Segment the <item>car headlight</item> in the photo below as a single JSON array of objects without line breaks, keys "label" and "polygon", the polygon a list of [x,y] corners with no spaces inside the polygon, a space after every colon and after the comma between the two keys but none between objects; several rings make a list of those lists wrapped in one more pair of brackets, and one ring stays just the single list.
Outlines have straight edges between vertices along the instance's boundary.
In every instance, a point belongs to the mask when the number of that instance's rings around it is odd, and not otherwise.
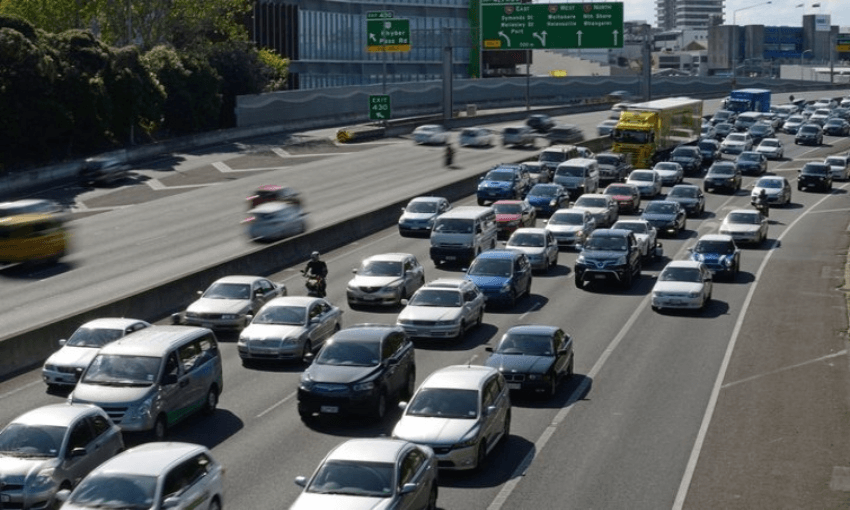
[{"label": "car headlight", "polygon": [[700,296],[700,292],[698,292],[694,291],[696,292],[691,292],[687,295],[691,298],[697,298]]},{"label": "car headlight", "polygon": [[310,391],[314,384],[309,374],[306,371],[302,373],[300,380],[300,386],[302,390]]},{"label": "car headlight", "polygon": [[553,207],[557,205],[557,203],[555,199],[551,199],[549,203],[549,206]]},{"label": "car headlight", "polygon": [[144,417],[150,416],[154,395],[152,395],[145,399],[137,408],[133,418],[140,419]]},{"label": "car headlight", "polygon": [[34,492],[42,492],[57,484],[56,483],[53,478],[54,472],[54,468],[49,468],[43,470],[36,475],[28,484],[29,491]]},{"label": "car headlight", "polygon": [[299,343],[299,339],[294,337],[289,337],[281,340],[281,344],[285,346],[290,345],[296,345]]},{"label": "car headlight", "polygon": [[457,448],[464,448],[476,446],[478,442],[478,427],[475,427],[459,442],[454,446]]},{"label": "car headlight", "polygon": [[382,290],[390,291],[394,291],[397,290],[402,286],[403,282],[401,281],[397,281],[384,286]]},{"label": "car headlight", "polygon": [[618,257],[615,262],[616,265],[625,265],[627,262],[627,256],[625,255]]},{"label": "car headlight", "polygon": [[576,260],[577,263],[584,264],[586,260],[585,259],[584,255],[579,255]]},{"label": "car headlight", "polygon": [[500,289],[501,292],[506,292],[510,290],[511,288],[511,284],[510,280],[509,280],[502,284],[502,285]]},{"label": "car headlight", "polygon": [[452,319],[448,320],[439,320],[435,322],[435,325],[442,326],[449,326],[454,325],[458,322],[457,321],[456,319]]},{"label": "car headlight", "polygon": [[369,381],[367,382],[357,383],[352,386],[353,391],[360,392],[370,391],[374,389],[375,385],[374,381]]},{"label": "car headlight", "polygon": [[529,374],[528,377],[529,380],[534,381],[538,381],[543,379],[543,375],[541,374]]}]

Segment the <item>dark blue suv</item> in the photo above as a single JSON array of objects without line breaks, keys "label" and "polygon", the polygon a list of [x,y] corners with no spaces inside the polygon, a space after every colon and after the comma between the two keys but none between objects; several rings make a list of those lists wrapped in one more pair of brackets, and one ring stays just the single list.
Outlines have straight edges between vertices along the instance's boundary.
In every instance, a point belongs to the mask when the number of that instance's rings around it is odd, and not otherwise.
[{"label": "dark blue suv", "polygon": [[496,303],[514,306],[520,296],[530,295],[532,279],[532,270],[529,260],[523,252],[507,249],[496,249],[483,252],[476,257],[466,274],[465,278],[475,283],[484,294],[488,304]]},{"label": "dark blue suv", "polygon": [[477,197],[478,205],[505,199],[523,199],[531,186],[531,180],[527,169],[519,165],[508,165],[502,164],[490,170],[480,179],[477,190]]}]

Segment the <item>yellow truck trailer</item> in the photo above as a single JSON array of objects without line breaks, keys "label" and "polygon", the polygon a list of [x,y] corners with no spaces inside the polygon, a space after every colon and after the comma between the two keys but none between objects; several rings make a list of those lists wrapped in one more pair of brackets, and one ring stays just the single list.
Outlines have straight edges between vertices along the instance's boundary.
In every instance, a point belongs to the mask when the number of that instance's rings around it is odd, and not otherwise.
[{"label": "yellow truck trailer", "polygon": [[697,142],[700,136],[703,111],[703,100],[682,97],[675,97],[628,105],[628,109],[622,112],[615,128],[612,133],[613,143],[612,151],[630,155],[634,168],[652,168],[655,162],[663,160],[677,146]]}]

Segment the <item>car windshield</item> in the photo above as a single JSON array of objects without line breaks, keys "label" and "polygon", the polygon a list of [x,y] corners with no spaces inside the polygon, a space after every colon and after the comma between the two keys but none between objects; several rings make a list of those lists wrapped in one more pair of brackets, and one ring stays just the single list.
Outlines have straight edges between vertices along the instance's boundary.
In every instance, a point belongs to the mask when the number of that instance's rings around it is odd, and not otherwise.
[{"label": "car windshield", "polygon": [[253,319],[252,324],[300,325],[306,324],[306,308],[302,306],[288,305],[286,306],[271,306],[263,307],[257,316]]},{"label": "car windshield", "polygon": [[654,180],[654,174],[650,172],[633,172],[629,177],[630,180],[641,181],[650,181],[650,182]]},{"label": "car windshield", "polygon": [[584,221],[584,217],[583,214],[577,213],[557,213],[551,217],[548,223],[551,225],[583,225]]},{"label": "car windshield", "polygon": [[359,269],[357,274],[363,276],[385,277],[390,276],[401,276],[403,271],[403,265],[401,261],[376,261],[364,261]]},{"label": "car windshield", "polygon": [[511,171],[501,170],[492,170],[486,174],[485,180],[498,181],[509,181],[513,180],[515,174]]},{"label": "car windshield", "polygon": [[698,197],[699,191],[698,187],[692,187],[673,187],[668,193],[668,197],[694,198]]},{"label": "car windshield", "polygon": [[828,165],[824,164],[807,164],[803,167],[802,172],[803,174],[814,175],[825,175],[831,171]]},{"label": "car windshield", "polygon": [[699,143],[699,148],[705,150],[711,150],[711,151],[715,150],[717,146],[714,142],[710,141],[703,141]]},{"label": "car windshield", "polygon": [[727,136],[727,141],[738,142],[742,142],[746,139],[744,135],[740,134],[734,134],[734,133]]},{"label": "car windshield", "polygon": [[800,123],[804,121],[805,119],[803,116],[799,115],[793,115],[788,118],[786,122],[789,123]]},{"label": "car windshield", "polygon": [[841,158],[828,157],[825,161],[825,164],[833,166],[838,166],[842,167],[847,166],[847,161]]},{"label": "car windshield", "polygon": [[829,119],[826,123],[826,125],[833,126],[839,126],[843,123],[841,119],[837,119],[833,118],[834,119]]},{"label": "car windshield", "polygon": [[739,155],[738,158],[741,161],[760,161],[760,155],[756,153],[752,153],[746,152]]},{"label": "car windshield", "polygon": [[461,136],[468,136],[473,137],[486,134],[486,132],[477,128],[466,128],[461,131]]},{"label": "car windshield", "polygon": [[405,210],[412,213],[433,213],[437,212],[437,204],[434,202],[423,202],[411,202]]},{"label": "car windshield", "polygon": [[762,179],[757,182],[755,186],[761,188],[771,188],[775,189],[782,188],[783,184],[781,180],[775,179]]},{"label": "car windshield", "polygon": [[250,298],[251,284],[223,283],[215,283],[203,293],[202,297],[209,299],[232,299],[245,300]]},{"label": "car windshield", "polygon": [[637,221],[625,221],[623,222],[617,222],[611,227],[617,229],[622,229],[631,231],[637,234],[644,234],[648,232],[647,224]]},{"label": "car windshield", "polygon": [[131,356],[100,354],[93,360],[82,378],[82,382],[92,384],[124,386],[149,386],[155,383],[161,362],[161,358],[145,356]]},{"label": "car windshield", "polygon": [[731,112],[723,110],[722,110],[715,112],[714,117],[716,119],[726,119],[730,118],[731,114]]},{"label": "car windshield", "polygon": [[584,177],[584,167],[564,166],[559,166],[557,169],[556,174],[560,176],[577,177]]},{"label": "car windshield", "polygon": [[616,156],[610,155],[598,155],[596,159],[599,164],[610,165],[618,165],[620,162],[620,158]]},{"label": "car windshield", "polygon": [[678,163],[659,163],[655,165],[654,170],[669,171],[677,171],[680,167]]},{"label": "car windshield", "polygon": [[681,267],[668,267],[663,270],[659,277],[660,282],[661,281],[692,282],[701,282],[702,278],[699,269],[695,268]]},{"label": "car windshield", "polygon": [[728,132],[732,130],[733,129],[733,125],[729,123],[724,122],[716,124],[715,126],[715,130],[721,132]]},{"label": "car windshield", "polygon": [[507,277],[511,276],[513,263],[512,259],[479,258],[474,261],[468,271],[468,275],[479,276],[490,276]]},{"label": "car windshield", "polygon": [[683,148],[677,148],[672,152],[671,156],[674,157],[683,157],[687,158],[694,157],[694,154],[692,150]]},{"label": "car windshield", "polygon": [[330,460],[320,466],[305,492],[311,493],[386,498],[392,497],[394,493],[394,465],[390,463],[355,461]]},{"label": "car windshield", "polygon": [[504,134],[517,134],[521,133],[524,129],[517,127],[508,127],[504,129]]},{"label": "car windshield", "polygon": [[779,140],[767,139],[761,142],[760,146],[763,147],[778,147],[779,145]]},{"label": "car windshield", "polygon": [[0,432],[0,454],[15,457],[57,457],[67,429],[63,426],[33,425],[18,423],[12,423]]},{"label": "car windshield", "polygon": [[439,132],[442,129],[438,126],[435,126],[427,125],[426,126],[422,126],[418,127],[415,131],[418,133],[423,134],[430,134]]},{"label": "car windshield", "polygon": [[625,251],[627,248],[627,241],[625,237],[591,236],[585,246],[588,250],[619,251]]},{"label": "car windshield", "polygon": [[732,242],[719,240],[699,240],[693,251],[702,254],[733,254],[735,250],[734,244]]},{"label": "car windshield", "polygon": [[762,124],[756,124],[750,128],[750,132],[753,133],[763,133],[768,131],[769,127],[769,126]]},{"label": "car windshield", "polygon": [[729,165],[717,165],[710,168],[708,174],[717,175],[734,175],[735,171],[733,166]]},{"label": "car windshield", "polygon": [[459,292],[451,290],[427,289],[421,289],[412,296],[408,303],[409,306],[447,307],[460,307],[462,303],[461,295]]},{"label": "car windshield", "polygon": [[645,212],[649,214],[674,214],[677,210],[676,203],[669,202],[669,203],[654,201],[650,201],[645,208]]},{"label": "car windshield", "polygon": [[471,419],[475,419],[478,414],[478,392],[474,390],[447,388],[422,388],[415,396],[406,409],[406,414],[414,416]]},{"label": "car windshield", "polygon": [[513,234],[505,246],[522,247],[541,247],[545,246],[545,235],[534,233],[535,234],[518,232]]},{"label": "car windshield", "polygon": [[528,194],[530,196],[537,196],[548,197],[556,195],[558,190],[558,186],[548,185],[539,186],[541,185],[535,185]]},{"label": "car windshield", "polygon": [[522,208],[520,204],[516,203],[497,203],[492,205],[496,213],[501,214],[521,214]]},{"label": "car windshield", "polygon": [[582,196],[575,202],[574,207],[586,207],[603,208],[607,206],[608,202],[606,199],[599,197],[592,197]]},{"label": "car windshield", "polygon": [[818,132],[818,128],[815,126],[807,125],[802,127],[800,131],[803,133],[810,134],[815,134]]},{"label": "car windshield", "polygon": [[758,214],[750,213],[738,212],[740,213],[733,212],[728,215],[727,219],[727,223],[742,224],[760,224],[760,219]]},{"label": "car windshield", "polygon": [[84,478],[68,499],[69,503],[77,507],[105,509],[116,509],[139,510],[152,508],[154,504],[157,482],[157,477],[131,474],[104,473]]},{"label": "car windshield", "polygon": [[77,347],[100,348],[107,344],[124,336],[124,331],[120,329],[81,328],[78,328],[66,342],[65,346]]},{"label": "car windshield", "polygon": [[538,160],[541,162],[560,162],[565,161],[568,153],[561,151],[550,150],[548,151],[545,150],[539,154]]},{"label": "car windshield", "polygon": [[434,232],[449,233],[472,233],[473,229],[473,221],[468,219],[461,219],[443,218],[436,221],[434,228]]},{"label": "car windshield", "polygon": [[554,356],[552,340],[550,335],[510,333],[504,335],[499,344],[496,353],[501,354],[516,355],[539,356]]},{"label": "car windshield", "polygon": [[379,342],[366,342],[348,341],[342,342],[330,340],[326,343],[317,356],[314,363],[321,365],[344,366],[377,366],[380,362],[381,356]]}]

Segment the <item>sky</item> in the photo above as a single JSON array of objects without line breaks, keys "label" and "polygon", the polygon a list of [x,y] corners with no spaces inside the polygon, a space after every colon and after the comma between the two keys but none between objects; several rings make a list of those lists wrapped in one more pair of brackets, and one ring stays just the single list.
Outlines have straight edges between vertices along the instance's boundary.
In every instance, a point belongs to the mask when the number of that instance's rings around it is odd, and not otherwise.
[{"label": "sky", "polygon": [[[733,16],[738,25],[760,24],[768,26],[802,26],[802,16],[806,14],[831,14],[831,24],[847,28],[850,33],[850,0],[772,0],[769,5],[762,0],[725,0],[725,24],[732,24]],[[622,0],[624,5],[624,21],[641,20],[646,20],[653,26],[657,25],[655,6],[656,0]],[[811,7],[818,3],[820,7]]]}]

